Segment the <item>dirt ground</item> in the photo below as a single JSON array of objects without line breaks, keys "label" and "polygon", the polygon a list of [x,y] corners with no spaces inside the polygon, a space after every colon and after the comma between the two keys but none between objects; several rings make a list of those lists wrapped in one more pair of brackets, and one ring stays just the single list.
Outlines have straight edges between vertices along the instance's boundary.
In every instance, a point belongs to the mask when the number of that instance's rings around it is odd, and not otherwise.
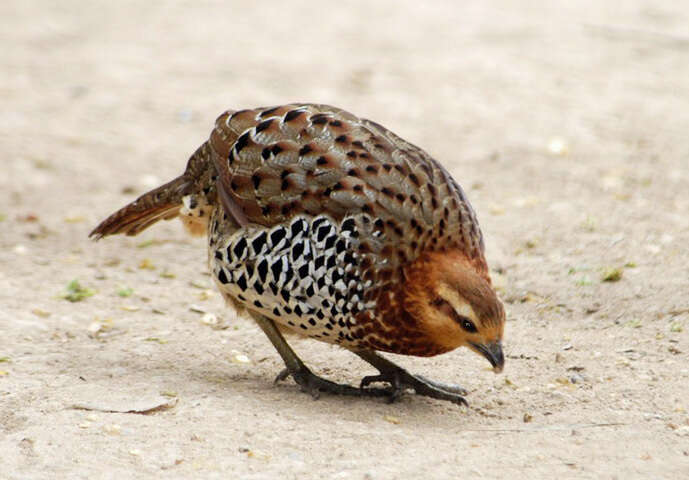
[{"label": "dirt ground", "polygon": [[[689,478],[689,16],[689,6],[676,0],[447,2],[378,1],[334,2],[34,2],[0,1],[0,390],[0,478],[281,478],[388,479],[425,478]],[[112,238],[96,243],[86,237],[99,220],[146,190],[179,174],[222,110],[292,101],[328,102],[379,122],[438,157],[469,193],[487,238],[489,260],[508,313],[505,373],[494,376],[486,361],[465,349],[430,359],[396,357],[409,370],[469,388],[470,409],[410,395],[391,405],[375,400],[325,396],[315,402],[290,382],[272,385],[282,361],[256,326],[225,307],[208,279],[204,240],[187,238],[179,222],[163,222],[136,238]],[[294,347],[315,371],[337,381],[355,383],[373,370],[349,353],[314,341],[293,340]],[[73,303],[61,297],[74,279],[91,295]]]}]

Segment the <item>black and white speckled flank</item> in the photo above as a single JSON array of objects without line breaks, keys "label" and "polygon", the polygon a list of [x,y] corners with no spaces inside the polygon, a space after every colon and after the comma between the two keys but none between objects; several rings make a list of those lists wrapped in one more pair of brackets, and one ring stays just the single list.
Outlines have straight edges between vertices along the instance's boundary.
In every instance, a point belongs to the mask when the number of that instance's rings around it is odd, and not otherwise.
[{"label": "black and white speckled flank", "polygon": [[287,223],[270,228],[254,225],[237,229],[229,236],[220,232],[223,219],[213,217],[210,231],[211,269],[222,293],[237,302],[272,319],[277,323],[308,336],[348,346],[355,346],[357,340],[351,335],[357,313],[375,309],[375,302],[366,302],[364,293],[371,283],[361,278],[361,261],[367,255],[359,252],[359,237],[362,230],[370,230],[372,223],[367,215],[347,216],[339,224],[327,216],[296,216]]}]

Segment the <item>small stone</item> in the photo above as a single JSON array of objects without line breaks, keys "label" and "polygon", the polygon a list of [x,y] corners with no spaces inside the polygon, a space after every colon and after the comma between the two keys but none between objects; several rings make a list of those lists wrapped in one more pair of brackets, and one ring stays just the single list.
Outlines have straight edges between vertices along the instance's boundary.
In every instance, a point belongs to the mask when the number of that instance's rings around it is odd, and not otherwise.
[{"label": "small stone", "polygon": [[121,432],[121,426],[117,424],[109,424],[103,426],[103,430],[108,434],[111,435],[119,435]]},{"label": "small stone", "polygon": [[383,417],[385,421],[397,425],[401,423],[401,421],[399,418],[394,416],[387,415]]},{"label": "small stone", "polygon": [[201,322],[206,325],[213,326],[217,325],[218,321],[218,317],[214,314],[209,312],[202,314]]},{"label": "small stone", "polygon": [[525,423],[529,423],[533,420],[533,416],[532,415],[528,413],[524,413],[523,418],[523,422]]},{"label": "small stone", "polygon": [[554,137],[549,140],[547,147],[548,152],[553,155],[560,156],[566,156],[569,152],[569,148],[567,144],[566,140],[560,137]]},{"label": "small stone", "polygon": [[51,312],[46,311],[39,308],[35,308],[30,312],[35,315],[42,318],[46,318],[50,317],[51,313]]},{"label": "small stone", "polygon": [[247,364],[251,363],[251,362],[250,358],[246,355],[238,352],[234,352],[231,357],[231,359],[232,363],[241,364]]}]

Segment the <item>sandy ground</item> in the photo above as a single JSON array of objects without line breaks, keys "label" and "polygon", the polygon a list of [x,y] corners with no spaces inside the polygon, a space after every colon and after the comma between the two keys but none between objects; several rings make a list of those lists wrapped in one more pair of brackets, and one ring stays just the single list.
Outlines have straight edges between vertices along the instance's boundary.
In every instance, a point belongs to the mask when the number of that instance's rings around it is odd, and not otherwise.
[{"label": "sandy ground", "polygon": [[[689,478],[689,79],[689,6],[673,0],[610,2],[446,2],[420,6],[418,2],[30,2],[0,1],[0,382],[0,478],[300,478],[374,479],[413,478]],[[91,242],[86,235],[98,221],[145,190],[177,175],[223,109],[299,101],[329,102],[380,122],[439,157],[469,193],[488,240],[488,255],[508,311],[506,372],[493,376],[485,361],[465,349],[431,359],[396,358],[410,370],[469,388],[470,409],[409,395],[397,403],[326,396],[315,402],[291,383],[271,384],[282,362],[255,325],[226,308],[210,286],[203,240],[187,238],[178,222],[160,224],[138,237]],[[352,384],[373,370],[348,353],[313,341],[293,341],[295,348],[318,373]],[[73,304],[60,296],[74,278],[95,294]],[[602,281],[612,268],[623,274],[617,282]]]}]

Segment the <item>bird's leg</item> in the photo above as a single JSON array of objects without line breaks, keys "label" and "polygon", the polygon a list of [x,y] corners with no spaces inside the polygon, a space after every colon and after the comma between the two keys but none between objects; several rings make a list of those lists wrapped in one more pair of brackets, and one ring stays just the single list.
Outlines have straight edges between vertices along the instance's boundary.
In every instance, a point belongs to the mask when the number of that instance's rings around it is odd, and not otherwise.
[{"label": "bird's leg", "polygon": [[368,385],[375,382],[387,382],[391,384],[392,388],[388,401],[393,402],[401,396],[405,389],[412,388],[417,395],[422,395],[441,400],[446,400],[458,404],[468,405],[464,397],[468,392],[460,386],[435,382],[418,375],[413,375],[401,367],[372,351],[363,350],[352,352],[379,370],[380,375],[367,376],[362,379],[360,387],[364,391]]},{"label": "bird's leg", "polygon": [[267,336],[282,358],[287,367],[276,377],[275,382],[283,380],[291,376],[304,392],[310,393],[314,398],[318,398],[321,392],[326,392],[343,395],[365,396],[382,396],[390,393],[386,391],[378,390],[362,391],[362,389],[343,384],[339,384],[322,378],[312,373],[287,343],[273,321],[261,315],[252,313],[252,317]]}]

